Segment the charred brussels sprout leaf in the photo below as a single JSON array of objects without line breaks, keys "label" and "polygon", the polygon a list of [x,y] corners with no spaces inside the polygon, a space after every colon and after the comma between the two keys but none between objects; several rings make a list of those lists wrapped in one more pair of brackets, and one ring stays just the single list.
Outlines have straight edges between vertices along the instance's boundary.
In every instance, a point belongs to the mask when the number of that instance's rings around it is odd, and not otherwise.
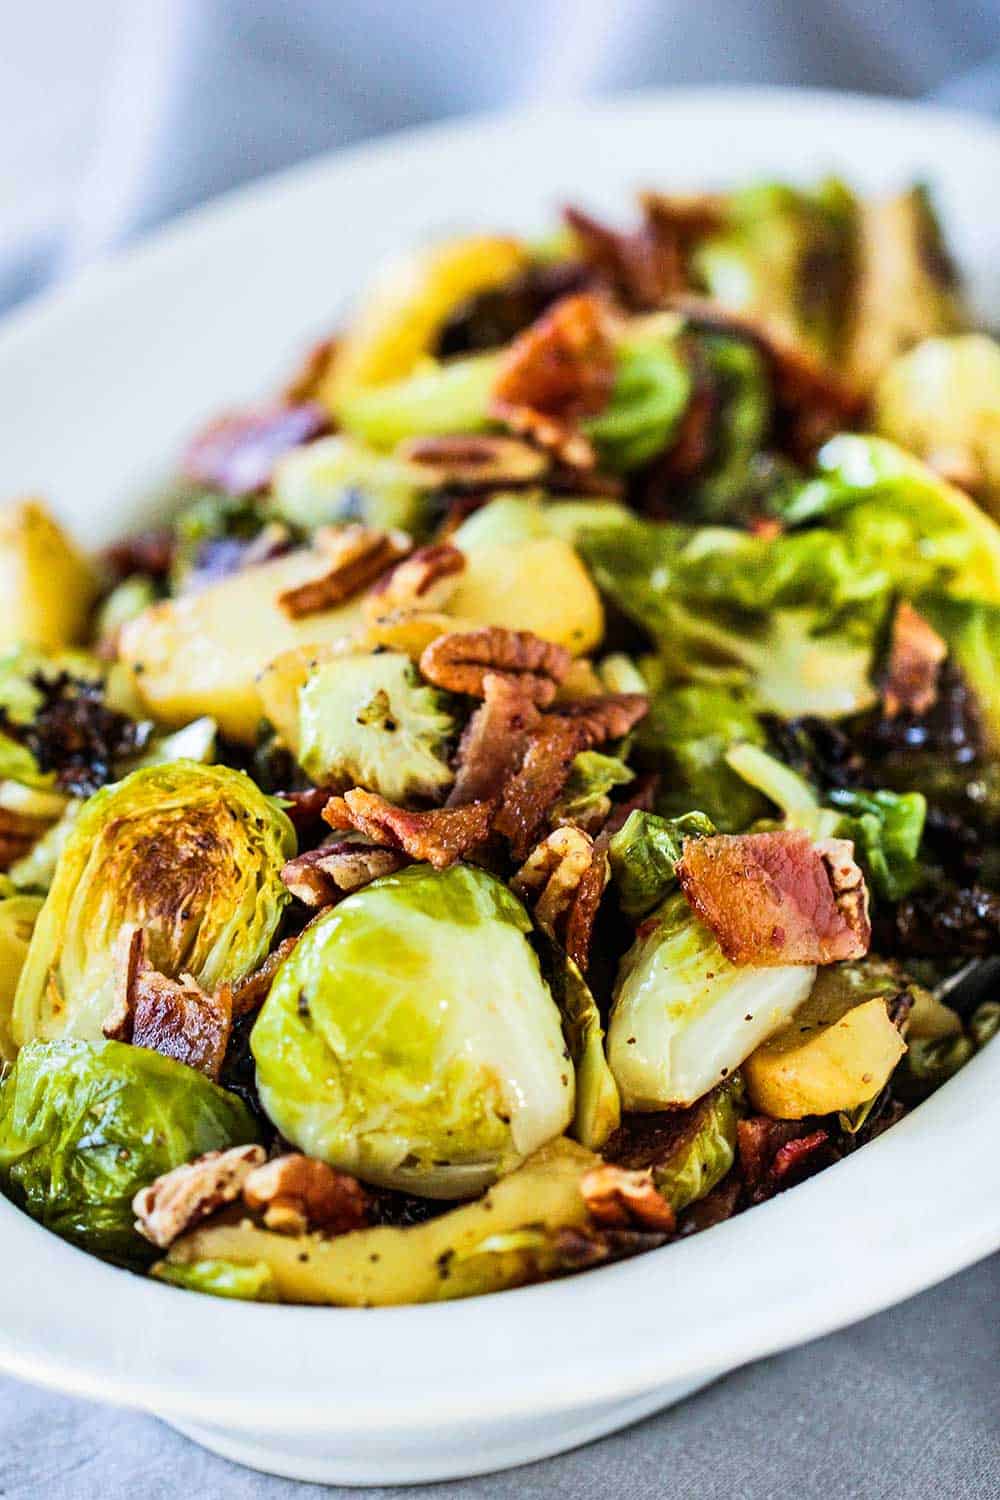
[{"label": "charred brussels sprout leaf", "polygon": [[17,984],[27,953],[33,928],[42,904],[41,897],[16,894],[8,886],[4,892],[0,892],[0,1065],[13,1061],[17,1051],[11,1028],[11,1012]]},{"label": "charred brussels sprout leaf", "polygon": [[565,1039],[576,1073],[576,1099],[572,1133],[581,1144],[592,1150],[599,1150],[619,1124],[620,1108],[618,1089],[605,1056],[603,1027],[594,997],[576,964],[554,944],[538,933],[535,938],[541,952],[543,972],[560,1011]]},{"label": "charred brussels sprout leaf", "polygon": [[690,395],[691,383],[689,372],[674,342],[662,334],[623,343],[617,350],[617,370],[609,404],[601,414],[584,423],[584,429],[596,446],[603,465],[615,471],[627,472],[640,467],[665,450],[673,437]]},{"label": "charred brussels sprout leaf", "polygon": [[740,340],[710,337],[702,345],[716,394],[718,409],[714,416],[709,467],[685,502],[685,513],[706,523],[736,520],[754,508],[754,502],[760,498],[761,476],[756,470],[756,462],[764,446],[772,416],[772,405],[762,356],[751,344]]},{"label": "charred brussels sprout leaf", "polygon": [[675,868],[682,855],[685,839],[714,834],[714,824],[703,814],[694,812],[675,819],[667,819],[635,809],[620,830],[611,839],[608,850],[612,876],[618,890],[621,908],[626,917],[639,919],[662,901],[675,885]]},{"label": "charred brussels sprout leaf", "polygon": [[135,1232],[131,1201],[136,1191],[159,1175],[204,1153],[254,1141],[259,1137],[253,1119],[241,1101],[194,1070],[148,1049],[112,1042],[63,1041],[28,1044],[0,1089],[0,1179],[6,1192],[34,1218],[63,1237],[106,1257],[129,1263],[152,1259],[154,1252]]},{"label": "charred brussels sprout leaf", "polygon": [[609,794],[617,787],[627,785],[634,780],[634,774],[621,758],[594,751],[584,751],[575,756],[565,788],[551,815],[553,822],[583,822],[603,809],[606,813],[610,807]]},{"label": "charred brussels sprout leaf", "polygon": [[188,1264],[176,1264],[165,1261],[158,1262],[152,1269],[152,1275],[157,1279],[180,1288],[225,1298],[254,1301],[271,1302],[279,1301],[274,1277],[270,1268],[263,1262],[244,1264],[218,1259],[205,1259]]},{"label": "charred brussels sprout leaf", "polygon": [[69,831],[22,973],[15,1001],[14,1032],[19,1043],[61,1036],[98,1040],[114,998],[118,969],[117,940],[124,925],[136,924],[145,931],[150,964],[169,978],[188,972],[208,991],[237,980],[267,956],[288,894],[280,879],[281,866],[295,851],[295,834],[285,814],[244,774],[225,767],[178,761],[137,771],[89,800]]},{"label": "charred brussels sprout leaf", "polygon": [[939,593],[918,595],[917,605],[919,612],[946,640],[953,659],[973,693],[990,749],[1000,753],[1000,604],[967,599],[955,599]]},{"label": "charred brussels sprout leaf", "polygon": [[359,891],[315,922],[280,969],[251,1036],[262,1105],[286,1138],[305,1151],[368,1181],[439,1198],[470,1196],[566,1128],[574,1113],[574,1082],[556,1007],[527,937],[532,925],[522,905],[500,881],[480,870],[458,865],[440,873],[417,865]]},{"label": "charred brussels sprout leaf", "polygon": [[423,684],[409,658],[397,652],[336,657],[320,665],[299,689],[299,759],[316,784],[332,786],[361,786],[399,804],[412,797],[439,797],[454,780],[447,758],[448,740],[456,728],[441,693]]}]

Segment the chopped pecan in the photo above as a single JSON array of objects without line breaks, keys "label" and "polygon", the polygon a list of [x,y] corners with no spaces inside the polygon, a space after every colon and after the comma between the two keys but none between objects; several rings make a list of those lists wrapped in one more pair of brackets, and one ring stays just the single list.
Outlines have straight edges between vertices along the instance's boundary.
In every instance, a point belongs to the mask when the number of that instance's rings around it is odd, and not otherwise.
[{"label": "chopped pecan", "polygon": [[342,897],[399,868],[402,861],[396,851],[340,838],[331,838],[319,847],[305,852],[286,862],[281,871],[281,879],[288,889],[307,906],[322,907],[330,905]]},{"label": "chopped pecan", "polygon": [[336,830],[354,828],[378,845],[403,851],[413,859],[443,869],[480,847],[488,840],[496,808],[496,801],[475,801],[460,807],[413,811],[393,806],[376,794],[356,788],[330,800],[324,812],[325,820]]},{"label": "chopped pecan", "polygon": [[668,1202],[655,1187],[651,1170],[632,1171],[608,1164],[603,1164],[586,1172],[581,1181],[581,1191],[590,1215],[601,1224],[618,1227],[638,1226],[670,1233],[674,1230],[676,1221],[673,1210]]},{"label": "chopped pecan", "polygon": [[590,468],[595,463],[592,446],[575,425],[580,418],[601,412],[609,400],[615,376],[614,346],[609,329],[609,313],[601,298],[588,292],[563,298],[513,341],[503,358],[493,390],[489,413],[517,432],[527,435],[571,467]]},{"label": "chopped pecan", "polygon": [[299,1234],[319,1229],[333,1236],[364,1227],[369,1221],[369,1196],[356,1178],[331,1167],[324,1162],[298,1153],[290,1153],[255,1167],[243,1181],[242,1196],[248,1208],[262,1213],[266,1228],[282,1233]]},{"label": "chopped pecan", "polygon": [[644,191],[639,198],[647,218],[661,234],[671,234],[685,252],[689,252],[698,242],[723,226],[726,218],[727,202],[725,195],[710,193],[676,193],[666,194],[654,191]]},{"label": "chopped pecan", "polygon": [[561,943],[568,955],[584,974],[588,970],[591,929],[608,877],[607,859],[603,851],[597,851],[591,838],[579,828],[567,826],[556,829],[537,845],[510,884],[524,900],[532,896],[535,920],[543,931]]},{"label": "chopped pecan", "polygon": [[294,619],[331,609],[366,589],[410,550],[411,543],[405,533],[396,531],[388,533],[358,525],[351,525],[339,530],[323,527],[315,534],[314,544],[326,554],[330,564],[329,571],[281,593],[277,601],[287,615]]},{"label": "chopped pecan", "polygon": [[494,829],[510,841],[513,855],[517,860],[524,860],[535,843],[548,818],[550,811],[566,784],[575,755],[592,744],[585,721],[561,714],[550,713],[542,716],[537,726],[530,734],[520,766],[508,779],[504,787],[499,811],[494,821]]},{"label": "chopped pecan", "polygon": [[502,673],[486,672],[483,678],[483,702],[468,721],[459,743],[456,779],[447,801],[447,806],[458,806],[476,801],[498,798],[507,779],[520,764],[529,735],[538,722],[539,714],[530,692],[522,679]]},{"label": "chopped pecan", "polygon": [[649,701],[645,694],[619,693],[584,698],[559,703],[553,712],[561,716],[573,719],[585,732],[589,747],[624,737],[648,713]]},{"label": "chopped pecan", "polygon": [[687,841],[676,873],[692,909],[713,930],[723,952],[732,963],[765,966],[793,964],[825,964],[866,955],[871,936],[866,890],[850,841],[830,839],[816,845],[799,829],[743,835],[722,835]]},{"label": "chopped pecan", "polygon": [[517,677],[536,705],[543,706],[552,702],[558,685],[569,669],[572,660],[566,648],[525,631],[513,631],[496,625],[465,632],[453,632],[437,637],[421,654],[420,670],[427,680],[446,690],[478,697],[484,697],[484,681],[487,674],[500,672]]},{"label": "chopped pecan", "polygon": [[253,1144],[234,1147],[224,1152],[212,1151],[155,1179],[153,1183],[139,1190],[133,1198],[132,1209],[136,1216],[136,1229],[145,1239],[162,1249],[169,1247],[179,1236],[219,1208],[237,1199],[249,1174],[265,1161],[265,1152],[261,1146]]},{"label": "chopped pecan", "polygon": [[230,414],[217,419],[195,436],[182,457],[182,471],[187,479],[231,495],[248,495],[265,489],[269,483],[275,463],[286,452],[329,431],[329,418],[321,406],[312,402],[302,405],[277,404]]},{"label": "chopped pecan", "polygon": [[437,611],[443,609],[453,594],[466,564],[464,553],[450,543],[444,542],[419,549],[398,563],[373,586],[363,603],[366,619],[374,621],[397,611]]},{"label": "chopped pecan", "polygon": [[124,925],[116,942],[117,981],[113,1002],[102,1028],[106,1036],[150,1049],[191,1066],[213,1079],[218,1080],[232,1028],[233,1000],[231,988],[223,985],[215,995],[207,993],[190,974],[183,974],[175,981],[152,968],[146,957],[145,932],[133,924]]},{"label": "chopped pecan", "polygon": [[892,719],[902,712],[923,715],[936,703],[940,668],[948,653],[947,643],[905,599],[897,608],[893,620],[887,678],[883,691],[883,706],[886,716]]},{"label": "chopped pecan", "polygon": [[398,456],[413,464],[427,467],[441,487],[481,489],[524,484],[538,481],[549,467],[549,459],[535,447],[515,439],[500,435],[471,434],[467,435],[420,437],[407,440],[397,449]]}]

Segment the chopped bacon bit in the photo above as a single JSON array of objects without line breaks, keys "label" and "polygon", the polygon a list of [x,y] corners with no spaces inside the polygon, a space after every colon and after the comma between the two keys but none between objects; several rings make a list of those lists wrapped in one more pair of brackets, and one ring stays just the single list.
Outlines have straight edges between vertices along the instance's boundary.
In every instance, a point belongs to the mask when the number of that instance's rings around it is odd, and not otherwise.
[{"label": "chopped bacon bit", "polygon": [[733,963],[763,966],[794,964],[824,964],[865,956],[871,933],[863,875],[853,859],[853,845],[847,840],[828,840],[817,846],[800,830],[783,830],[747,835],[719,835],[687,842],[676,872],[693,911],[710,926],[727,958]]},{"label": "chopped bacon bit", "polygon": [[759,516],[752,519],[748,524],[748,531],[755,537],[761,540],[770,541],[781,535],[784,529],[782,522],[775,517]]},{"label": "chopped bacon bit", "polygon": [[892,719],[903,712],[924,715],[937,701],[939,670],[948,653],[947,643],[905,599],[898,606],[893,621],[887,679],[883,692],[883,705],[886,716]]},{"label": "chopped bacon bit", "polygon": [[547,456],[528,444],[515,439],[499,435],[472,434],[468,435],[416,437],[398,446],[397,455],[409,463],[427,467],[436,483],[451,488],[485,488],[523,484],[539,480],[550,465]]},{"label": "chopped bacon bit", "polygon": [[26,854],[51,825],[53,819],[38,819],[0,807],[0,871],[4,871]]},{"label": "chopped bacon bit", "polygon": [[496,807],[496,801],[478,801],[459,807],[412,811],[394,806],[378,795],[357,788],[330,799],[324,812],[324,819],[336,830],[354,828],[380,846],[401,850],[416,861],[427,862],[439,869],[446,868],[481,846],[488,840]]},{"label": "chopped bacon bit", "polygon": [[196,435],[189,445],[182,459],[182,471],[189,480],[234,496],[249,495],[265,489],[269,484],[276,461],[290,450],[314,439],[330,430],[328,415],[318,404],[308,403],[303,405],[278,404],[229,414],[214,421]]},{"label": "chopped bacon bit", "polygon": [[513,341],[503,358],[493,390],[490,415],[533,440],[572,467],[590,468],[595,462],[593,447],[574,425],[581,418],[602,411],[610,397],[615,375],[614,347],[608,327],[608,311],[601,298],[588,292],[564,297]]},{"label": "chopped bacon bit", "polygon": [[248,1175],[265,1161],[265,1152],[261,1146],[253,1144],[234,1147],[224,1152],[212,1151],[155,1179],[153,1183],[139,1190],[131,1201],[138,1233],[157,1247],[165,1249],[184,1232],[219,1208],[238,1199]]},{"label": "chopped bacon bit", "polygon": [[344,896],[399,868],[402,861],[395,851],[382,847],[368,846],[347,840],[332,839],[319,847],[305,852],[286,862],[281,872],[281,880],[299,900],[312,908],[329,906]]},{"label": "chopped bacon bit", "polygon": [[672,1207],[654,1186],[651,1170],[631,1171],[606,1163],[587,1171],[581,1180],[581,1191],[591,1217],[601,1224],[618,1227],[638,1226],[671,1233],[677,1222]]},{"label": "chopped bacon bit", "polygon": [[621,232],[607,226],[571,205],[562,215],[578,240],[583,257],[628,307],[641,311],[661,308],[669,295],[683,291],[687,283],[682,256],[675,235],[661,232],[648,215],[636,230]]},{"label": "chopped bacon bit", "polygon": [[284,401],[288,404],[294,406],[318,399],[320,390],[333,368],[338,348],[338,340],[331,336],[316,343],[307,351],[301,363],[282,393]]},{"label": "chopped bacon bit", "polygon": [[503,673],[485,672],[483,679],[483,702],[466,725],[459,744],[456,780],[447,801],[447,806],[458,806],[477,801],[498,798],[507,779],[520,765],[529,735],[538,722],[539,714],[531,695],[521,678]]},{"label": "chopped bacon bit", "polygon": [[826,1129],[810,1128],[810,1121],[782,1121],[758,1114],[737,1123],[737,1146],[741,1173],[751,1202],[758,1203],[827,1165],[833,1158],[830,1136]]},{"label": "chopped bacon bit", "polygon": [[525,899],[534,895],[534,917],[539,927],[562,945],[567,954],[585,975],[589,964],[589,950],[592,928],[608,876],[607,858],[603,850],[597,851],[589,836],[579,828],[566,826],[556,829],[537,845],[511,883],[516,893]]},{"label": "chopped bacon bit", "polygon": [[398,563],[373,586],[364,602],[366,616],[374,621],[394,611],[420,609],[426,611],[442,610],[456,589],[459,578],[466,566],[465,555],[447,541],[419,549]]},{"label": "chopped bacon bit", "polygon": [[489,626],[466,632],[452,632],[439,636],[426,647],[420,658],[420,671],[428,681],[451,692],[483,697],[485,679],[488,674],[501,672],[516,677],[536,705],[544,706],[553,700],[558,685],[569,670],[572,658],[566,648],[525,631],[516,631],[497,626]]},{"label": "chopped bacon bit", "polygon": [[300,1234],[319,1229],[330,1235],[337,1235],[365,1227],[369,1221],[369,1196],[356,1178],[333,1168],[324,1162],[298,1153],[289,1153],[255,1167],[243,1181],[242,1196],[248,1208],[263,1213],[265,1227],[281,1233]]},{"label": "chopped bacon bit", "polygon": [[566,953],[583,975],[587,974],[590,963],[590,949],[594,926],[609,876],[609,867],[606,852],[599,841],[595,841],[595,854],[590,866],[579,882],[565,925],[564,945]]},{"label": "chopped bacon bit", "polygon": [[107,1037],[151,1049],[186,1064],[217,1081],[226,1052],[233,1021],[233,998],[231,988],[223,985],[215,996],[206,992],[190,974],[183,973],[177,981],[157,972],[147,961],[145,931],[133,924],[126,924],[118,935],[115,957],[118,968],[115,996],[102,1028]]},{"label": "chopped bacon bit", "polygon": [[554,712],[561,716],[573,719],[584,729],[591,747],[613,739],[618,739],[629,733],[648,711],[649,701],[645,695],[632,693],[612,693],[558,704]]},{"label": "chopped bacon bit", "polygon": [[303,934],[299,933],[285,938],[258,967],[235,984],[232,989],[232,1010],[234,1020],[255,1010],[267,996],[277,972],[281,965],[294,949]]},{"label": "chopped bacon bit", "polygon": [[314,542],[329,558],[331,565],[327,573],[284,591],[278,597],[279,606],[294,620],[333,608],[366,589],[410,550],[411,542],[405,533],[373,530],[360,525],[352,525],[339,530],[323,528],[315,534]]},{"label": "chopped bacon bit", "polygon": [[731,1172],[705,1197],[696,1201],[681,1212],[678,1223],[678,1236],[686,1237],[717,1225],[731,1218],[737,1210],[739,1200],[743,1185],[738,1174]]},{"label": "chopped bacon bit", "polygon": [[524,860],[535,843],[552,807],[566,784],[575,756],[591,743],[585,722],[560,713],[544,715],[529,737],[520,768],[509,777],[503,791],[500,808],[494,822],[494,829],[510,841],[515,860]]},{"label": "chopped bacon bit", "polygon": [[169,573],[173,559],[174,543],[174,533],[168,528],[153,528],[126,538],[107,547],[101,555],[102,561],[118,582],[136,573],[144,573],[155,579],[163,579]]}]

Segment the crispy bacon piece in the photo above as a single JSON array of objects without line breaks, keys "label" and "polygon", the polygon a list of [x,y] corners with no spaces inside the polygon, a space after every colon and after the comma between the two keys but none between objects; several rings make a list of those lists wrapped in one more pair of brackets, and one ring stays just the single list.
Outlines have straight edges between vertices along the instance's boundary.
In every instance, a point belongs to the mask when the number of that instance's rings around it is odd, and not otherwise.
[{"label": "crispy bacon piece", "polygon": [[887,678],[882,694],[884,713],[891,719],[903,712],[923,715],[936,703],[940,668],[948,653],[948,645],[908,601],[900,601],[893,620]]},{"label": "crispy bacon piece", "polygon": [[572,658],[566,648],[525,631],[516,631],[497,626],[488,626],[476,630],[441,634],[425,648],[420,659],[420,672],[430,682],[449,691],[483,698],[486,674],[501,672],[515,677],[537,705],[544,706],[552,702],[558,685],[569,670]]},{"label": "crispy bacon piece", "polygon": [[494,829],[508,839],[515,859],[524,860],[535,843],[553,805],[564,788],[576,755],[591,743],[584,721],[561,714],[546,714],[530,735],[520,767],[508,779],[503,791],[499,811],[494,821]]},{"label": "crispy bacon piece", "polygon": [[336,1235],[365,1227],[369,1221],[369,1196],[356,1178],[333,1168],[324,1162],[299,1153],[288,1153],[255,1167],[243,1180],[242,1195],[248,1209],[263,1213],[264,1226],[279,1233],[300,1234],[313,1229]]},{"label": "crispy bacon piece", "polygon": [[443,609],[453,594],[466,565],[465,555],[448,541],[419,549],[398,563],[372,587],[364,602],[365,615],[370,620],[376,620],[396,611],[407,610],[437,611]]},{"label": "crispy bacon piece", "polygon": [[234,496],[249,495],[267,488],[277,459],[293,448],[317,438],[330,430],[329,419],[324,409],[315,402],[298,405],[278,404],[228,414],[212,422],[191,440],[182,458],[182,473],[191,481]]},{"label": "crispy bacon piece", "polygon": [[309,850],[286,862],[281,871],[281,880],[297,898],[310,907],[327,907],[344,896],[399,868],[403,860],[394,850],[334,838],[315,849]]},{"label": "crispy bacon piece", "polygon": [[482,678],[483,703],[470,718],[459,743],[456,779],[447,801],[449,807],[498,798],[507,779],[520,765],[529,735],[539,721],[539,714],[530,692],[521,678],[503,673],[486,672]]},{"label": "crispy bacon piece", "polygon": [[678,879],[694,912],[711,927],[726,957],[733,963],[760,966],[795,964],[825,964],[864,956],[871,937],[866,890],[850,841],[831,839],[815,845],[802,830],[781,830],[747,835],[720,835],[688,842],[677,868]]},{"label": "crispy bacon piece", "polygon": [[829,1132],[811,1125],[810,1121],[780,1121],[758,1114],[737,1123],[737,1142],[740,1171],[751,1203],[758,1203],[829,1164],[834,1158]]},{"label": "crispy bacon piece", "polygon": [[591,293],[579,293],[562,299],[513,341],[503,358],[492,393],[489,414],[550,451],[571,467],[590,468],[596,460],[591,444],[574,425],[583,417],[601,412],[610,397],[615,375],[614,347],[608,327],[608,311],[601,298]]},{"label": "crispy bacon piece", "polygon": [[809,352],[777,335],[760,321],[732,311],[708,299],[687,294],[670,298],[670,306],[685,317],[692,327],[713,332],[728,333],[751,342],[762,353],[770,371],[779,415],[786,432],[787,445],[795,457],[808,461],[825,440],[839,430],[855,425],[863,412],[866,398],[831,368],[822,364]]},{"label": "crispy bacon piece", "polygon": [[282,393],[285,403],[295,406],[316,400],[332,369],[337,355],[338,340],[331,336],[313,344],[307,351]]},{"label": "crispy bacon piece", "polygon": [[217,1081],[227,1049],[233,1018],[233,998],[231,988],[223,985],[216,995],[207,993],[189,973],[174,981],[152,968],[147,959],[145,934],[140,927],[127,923],[121,930],[116,947],[118,978],[113,1005],[102,1026],[105,1036],[151,1049],[195,1068]]},{"label": "crispy bacon piece", "polygon": [[336,607],[364,590],[410,551],[410,538],[401,531],[385,532],[354,524],[338,531],[323,528],[315,534],[314,544],[327,554],[330,564],[329,572],[284,591],[278,597],[279,606],[294,620]]},{"label": "crispy bacon piece", "polygon": [[139,1190],[131,1201],[138,1233],[163,1250],[188,1229],[225,1205],[237,1199],[249,1174],[264,1163],[265,1153],[261,1146],[253,1144],[234,1147],[224,1152],[212,1151],[155,1179],[153,1183]]},{"label": "crispy bacon piece", "polygon": [[581,1180],[581,1190],[590,1216],[602,1224],[617,1227],[637,1226],[670,1233],[674,1230],[676,1221],[673,1209],[656,1188],[650,1170],[631,1171],[614,1165],[603,1164],[588,1171]]},{"label": "crispy bacon piece", "polygon": [[607,856],[603,850],[597,850],[591,838],[579,828],[566,826],[556,829],[537,845],[511,883],[516,893],[526,900],[533,898],[534,917],[541,929],[560,943],[584,975],[589,965],[589,951],[592,928],[608,876]]},{"label": "crispy bacon piece", "polygon": [[564,211],[563,218],[575,235],[584,258],[627,307],[641,311],[661,308],[670,295],[682,292],[687,284],[682,255],[675,236],[669,233],[660,233],[648,215],[635,231],[617,231],[578,209],[569,205]]},{"label": "crispy bacon piece", "polygon": [[357,788],[330,799],[324,812],[324,819],[336,830],[354,828],[380,846],[401,850],[417,861],[426,862],[439,869],[446,868],[484,844],[489,837],[496,808],[496,801],[478,801],[459,807],[412,811],[394,806],[376,794]]}]

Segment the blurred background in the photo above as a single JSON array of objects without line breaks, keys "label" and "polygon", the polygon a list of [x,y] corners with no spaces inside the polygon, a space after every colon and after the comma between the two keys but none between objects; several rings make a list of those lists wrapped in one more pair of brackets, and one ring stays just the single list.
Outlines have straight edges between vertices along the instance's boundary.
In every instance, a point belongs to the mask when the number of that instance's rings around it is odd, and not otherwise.
[{"label": "blurred background", "polygon": [[0,312],[172,215],[242,182],[328,149],[417,123],[517,105],[535,105],[632,88],[705,83],[825,86],[912,97],[929,95],[961,107],[1000,112],[1000,0],[752,0],[449,0],[215,0],[33,0],[32,5],[5,8],[0,65],[4,125],[0,145]]}]

